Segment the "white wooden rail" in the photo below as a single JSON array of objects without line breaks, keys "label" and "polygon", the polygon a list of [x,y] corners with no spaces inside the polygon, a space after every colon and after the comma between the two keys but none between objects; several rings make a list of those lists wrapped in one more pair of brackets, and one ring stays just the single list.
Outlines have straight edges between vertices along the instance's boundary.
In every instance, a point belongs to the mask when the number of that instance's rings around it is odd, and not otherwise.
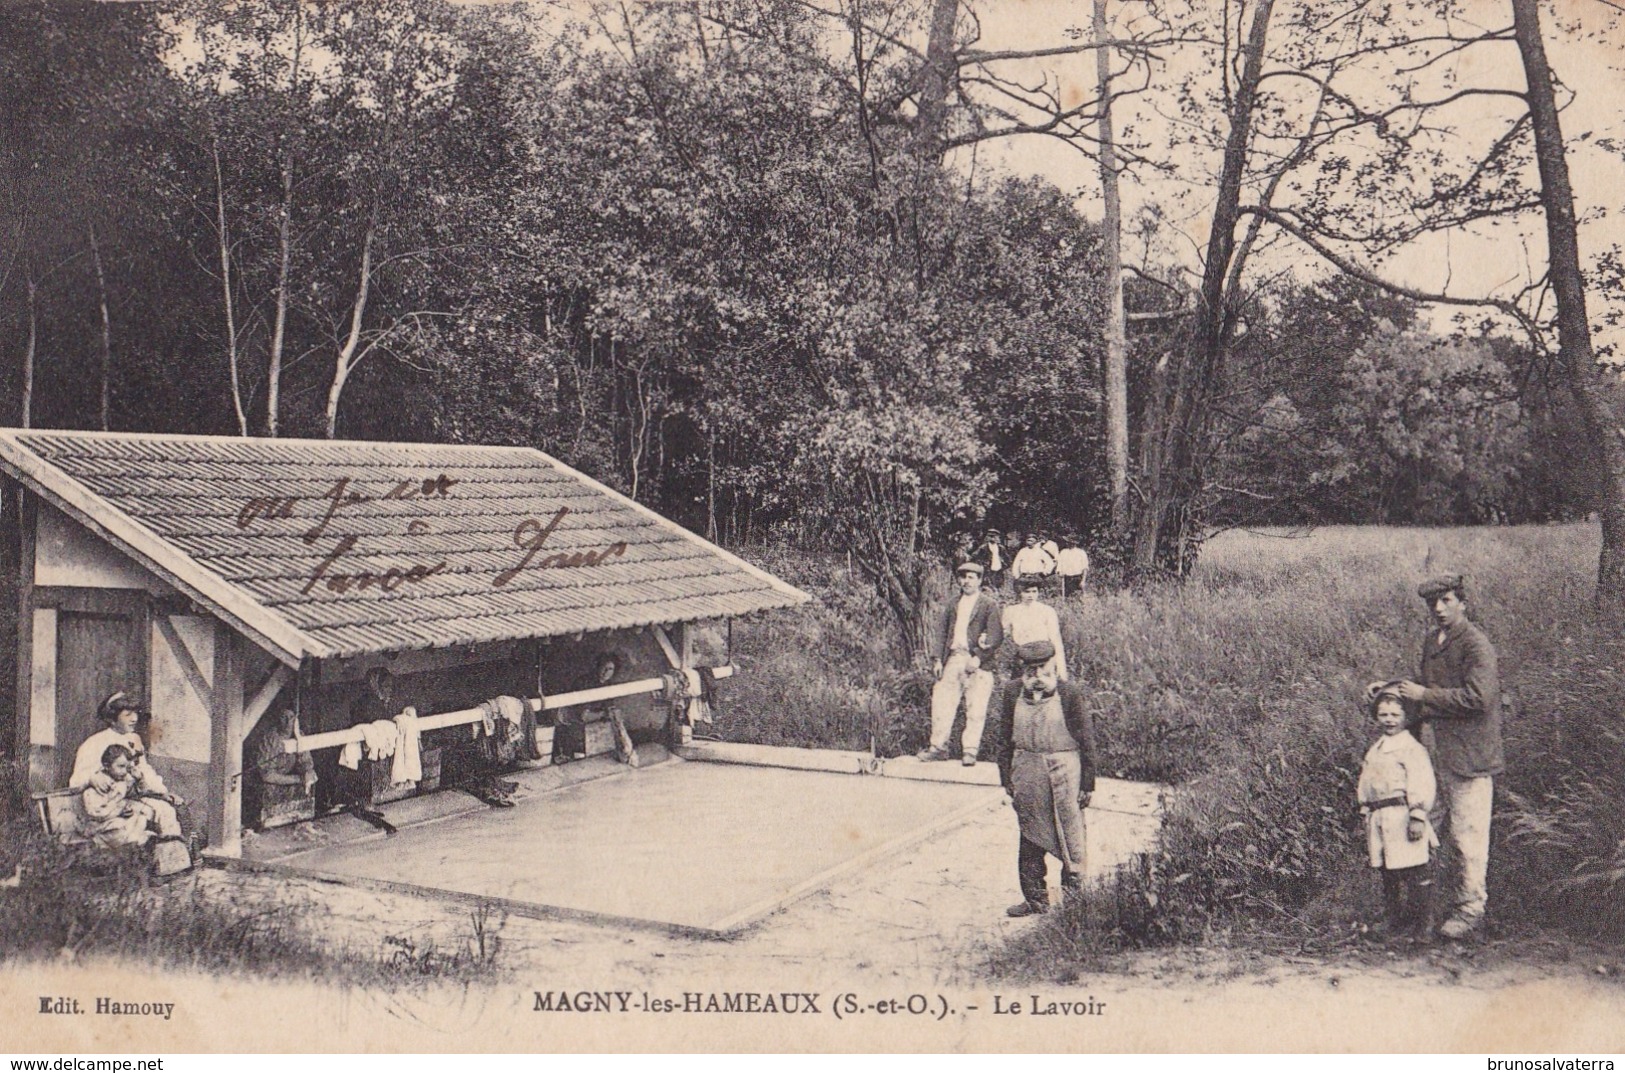
[{"label": "white wooden rail", "polygon": [[[551,710],[594,703],[598,701],[661,691],[667,686],[665,678],[649,678],[525,700],[533,711]],[[284,753],[292,753],[339,746],[364,740],[360,726],[291,738],[283,742]],[[423,731],[482,722],[486,716],[480,707],[419,717],[418,728]],[[698,695],[700,688],[700,677],[697,670],[685,670],[690,695]],[[730,664],[711,669],[713,677],[718,680],[733,676],[735,668]]]}]

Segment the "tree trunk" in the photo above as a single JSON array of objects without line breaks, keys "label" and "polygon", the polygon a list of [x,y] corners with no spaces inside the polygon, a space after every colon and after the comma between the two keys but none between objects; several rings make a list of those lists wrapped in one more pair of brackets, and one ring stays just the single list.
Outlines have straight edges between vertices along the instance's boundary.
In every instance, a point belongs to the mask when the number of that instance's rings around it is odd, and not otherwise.
[{"label": "tree trunk", "polygon": [[360,267],[356,293],[353,304],[350,328],[344,343],[336,356],[334,375],[330,385],[326,406],[325,436],[329,439],[335,438],[338,406],[344,387],[358,360],[357,352],[370,291],[373,248],[376,232],[376,222],[370,220],[363,238]]},{"label": "tree trunk", "polygon": [[[280,384],[286,335],[286,324],[291,295],[291,224],[294,207],[294,180],[297,152],[290,131],[284,130],[282,135],[281,200],[278,224],[278,248],[279,262],[276,286],[274,321],[267,372],[267,405],[266,434],[274,439],[279,433]],[[293,98],[297,100],[304,39],[304,14],[302,5],[295,3],[293,7],[293,48],[290,60],[289,80]]]},{"label": "tree trunk", "polygon": [[1575,210],[1556,100],[1540,27],[1538,0],[1512,0],[1514,32],[1524,67],[1548,241],[1548,272],[1556,304],[1560,363],[1579,406],[1587,435],[1584,450],[1600,478],[1602,539],[1595,598],[1599,610],[1612,621],[1625,621],[1625,437],[1618,424],[1623,393],[1617,373],[1602,371],[1596,360],[1589,327],[1583,276],[1580,267]]},{"label": "tree trunk", "polygon": [[714,543],[719,540],[716,506],[716,472],[715,449],[715,431],[708,420],[706,429],[707,441],[707,539]]},{"label": "tree trunk", "polygon": [[1201,443],[1209,425],[1212,396],[1218,383],[1232,328],[1226,284],[1236,250],[1235,235],[1258,85],[1262,77],[1269,25],[1274,0],[1258,0],[1243,48],[1243,68],[1228,114],[1229,125],[1206,251],[1204,271],[1190,335],[1178,364],[1168,371],[1167,404],[1142,433],[1144,437],[1160,427],[1162,442],[1146,452],[1158,462],[1155,474],[1142,474],[1147,480],[1133,555],[1136,566],[1156,562],[1182,572],[1187,551],[1178,544],[1168,547],[1166,525],[1171,516],[1190,520],[1191,509],[1202,488]]},{"label": "tree trunk", "polygon": [[219,245],[223,306],[227,335],[230,384],[234,409],[240,436],[248,437],[248,422],[243,403],[241,389],[237,331],[231,275],[231,258],[229,236],[226,217],[223,178],[218,142],[211,146],[216,187],[216,222]]},{"label": "tree trunk", "polygon": [[110,319],[105,274],[94,222],[88,228],[94,269],[98,287],[98,299],[101,327],[100,396],[100,423],[102,431],[110,430],[110,370],[111,366]]},{"label": "tree trunk", "polygon": [[290,298],[291,218],[293,210],[293,183],[294,165],[291,154],[284,162],[282,170],[282,201],[279,213],[279,263],[276,287],[273,327],[267,373],[267,407],[266,426],[267,434],[274,439],[279,433],[280,378],[285,340],[287,315]]},{"label": "tree trunk", "polygon": [[23,363],[19,424],[23,429],[31,427],[32,402],[34,391],[35,365],[37,350],[37,284],[30,270],[26,283],[28,331]]},{"label": "tree trunk", "polygon": [[1108,39],[1106,0],[1093,0],[1093,36],[1096,43],[1097,88],[1100,101],[1097,122],[1099,161],[1104,206],[1103,237],[1105,247],[1107,312],[1105,328],[1105,367],[1104,371],[1106,448],[1113,532],[1122,535],[1129,518],[1127,474],[1128,434],[1126,360],[1126,327],[1121,256],[1121,207],[1111,102],[1111,52],[1103,45]]},{"label": "tree trunk", "polygon": [[949,93],[957,79],[957,66],[954,54],[954,30],[958,12],[959,0],[933,0],[925,64],[921,72],[917,125],[914,134],[915,151],[919,159],[935,161],[941,157]]}]

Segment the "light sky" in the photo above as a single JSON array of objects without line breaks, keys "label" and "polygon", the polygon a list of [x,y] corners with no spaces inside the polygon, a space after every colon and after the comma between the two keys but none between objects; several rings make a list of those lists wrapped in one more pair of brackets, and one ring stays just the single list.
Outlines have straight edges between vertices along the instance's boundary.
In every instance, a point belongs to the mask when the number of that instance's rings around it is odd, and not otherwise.
[{"label": "light sky", "polygon": [[[1577,93],[1562,119],[1580,217],[1583,266],[1615,243],[1625,245],[1625,158],[1596,144],[1603,137],[1625,138],[1625,34],[1613,12],[1598,0],[1561,0],[1556,9],[1570,25],[1560,30],[1550,8],[1544,11],[1548,56],[1561,82]],[[1420,239],[1380,264],[1355,258],[1401,284],[1457,296],[1511,296],[1544,270],[1544,220],[1537,211],[1514,223]],[[1154,255],[1181,263],[1188,273],[1199,272],[1201,243],[1205,241],[1217,155],[1186,150],[1177,157],[1179,176],[1167,178],[1132,172],[1123,185],[1125,223],[1148,204],[1157,203],[1169,217],[1168,239]],[[1100,213],[1098,171],[1094,161],[1054,138],[1023,135],[976,149],[975,166],[980,174],[993,169],[1044,176],[1079,197],[1080,208],[1095,219]],[[978,5],[984,47],[991,49],[1047,47],[1067,43],[1066,28],[1087,25],[1091,5],[1081,0],[986,0]],[[1524,78],[1515,44],[1479,44],[1434,66],[1459,84],[1522,90]],[[1461,129],[1458,152],[1496,137],[1519,106],[1513,99],[1475,98],[1452,107],[1450,117]],[[1047,74],[1069,87],[1079,85],[1092,96],[1095,73],[1093,54],[1029,62],[1030,75]],[[1309,275],[1324,271],[1316,255],[1287,238],[1259,260],[1259,271]],[[1486,30],[1511,25],[1510,6],[1503,0],[1474,0],[1466,14]],[[1621,295],[1592,292],[1589,304],[1598,344],[1613,341],[1625,351],[1625,332],[1600,326],[1600,315],[1608,304],[1625,305]],[[1171,81],[1210,62],[1198,48],[1186,47],[1171,53],[1158,81]],[[1140,104],[1127,106],[1142,134],[1154,142],[1170,128]],[[1128,0],[1110,0],[1115,19],[1135,6]],[[1457,310],[1440,307],[1434,323],[1441,328]],[[1136,260],[1141,249],[1125,236],[1125,259]],[[1281,0],[1277,8],[1278,25],[1291,0]],[[1373,90],[1384,92],[1383,78],[1373,78]],[[971,162],[968,150],[957,157],[963,167]],[[1350,205],[1351,218],[1360,217],[1360,206]]]},{"label": "light sky", "polygon": [[[1625,138],[1625,22],[1609,0],[1549,0],[1542,12],[1548,56],[1562,84],[1576,94],[1562,117],[1578,211],[1583,269],[1614,245],[1625,246],[1625,149],[1606,149],[1599,141]],[[1119,103],[1116,126],[1131,125],[1156,155],[1177,165],[1173,177],[1130,169],[1122,183],[1125,261],[1161,268],[1178,265],[1191,283],[1199,276],[1217,166],[1217,152],[1187,146],[1173,153],[1164,147],[1176,126],[1150,108],[1150,96]],[[1545,270],[1544,218],[1536,211],[1518,219],[1426,236],[1375,261],[1349,248],[1339,251],[1398,284],[1459,297],[1512,297]],[[1043,176],[1074,196],[1085,215],[1100,218],[1099,177],[1096,162],[1056,138],[1024,134],[953,153],[952,163],[987,179],[1002,173]],[[989,50],[1054,48],[1075,42],[1069,31],[1089,32],[1090,0],[962,0],[961,30],[971,25],[964,11],[973,11],[982,31],[978,46]],[[1509,42],[1473,46],[1434,64],[1417,98],[1436,99],[1464,86],[1522,90],[1523,76],[1517,47]],[[1508,98],[1475,98],[1452,106],[1447,115],[1455,134],[1437,141],[1438,148],[1467,160],[1504,130],[1520,104]],[[1069,104],[1094,95],[1095,59],[1089,52],[1002,65],[1000,74],[1060,85]],[[1293,239],[1280,236],[1253,258],[1257,275],[1312,279],[1330,273],[1323,260]],[[1162,52],[1152,93],[1166,105],[1180,79],[1213,79],[1211,51],[1185,44]],[[1625,318],[1625,295],[1592,287],[1587,296],[1596,344],[1616,346],[1625,359],[1625,330],[1602,323],[1609,310]],[[1511,27],[1508,0],[1460,0],[1454,32]],[[1209,36],[1217,35],[1221,0],[1162,0],[1195,11],[1187,26]],[[1151,205],[1163,214],[1157,242],[1150,250],[1128,233],[1136,216]],[[1362,103],[1381,101],[1394,85],[1390,64],[1368,68]],[[1329,9],[1331,0],[1277,0],[1271,51],[1288,44],[1283,28],[1296,3]],[[1489,311],[1437,305],[1430,320],[1436,329],[1447,332],[1454,317],[1467,314],[1475,322]],[[1118,28],[1143,9],[1143,0],[1108,0],[1109,17]],[[530,0],[540,11],[585,13],[589,0]],[[1444,0],[1391,0],[1418,18],[1439,10]],[[1369,206],[1349,204],[1350,220],[1363,224],[1371,218]],[[1209,141],[1223,137],[1222,119],[1215,115]],[[1284,189],[1275,204],[1292,203],[1291,189]],[[843,0],[807,0],[831,9]],[[1531,165],[1526,185],[1539,186]],[[910,43],[923,51],[923,31]]]}]

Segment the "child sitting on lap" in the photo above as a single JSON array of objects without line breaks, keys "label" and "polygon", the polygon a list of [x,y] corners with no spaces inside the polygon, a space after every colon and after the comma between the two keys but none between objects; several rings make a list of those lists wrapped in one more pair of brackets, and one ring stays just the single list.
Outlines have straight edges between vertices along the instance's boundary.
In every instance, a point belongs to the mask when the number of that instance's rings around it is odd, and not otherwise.
[{"label": "child sitting on lap", "polygon": [[1358,799],[1365,821],[1370,866],[1381,869],[1386,926],[1389,936],[1397,940],[1425,938],[1428,930],[1431,890],[1429,868],[1430,850],[1439,843],[1428,818],[1436,798],[1436,779],[1426,748],[1406,729],[1407,713],[1399,693],[1382,689],[1371,700],[1370,711],[1382,734],[1365,755],[1358,783]]},{"label": "child sitting on lap", "polygon": [[129,748],[120,744],[111,744],[102,753],[102,771],[112,783],[107,790],[97,789],[98,780],[86,785],[80,797],[81,828],[97,845],[107,848],[131,845],[144,845],[156,834],[162,837],[179,837],[180,828],[172,808],[159,809],[137,796],[137,781],[134,774],[135,756]]}]

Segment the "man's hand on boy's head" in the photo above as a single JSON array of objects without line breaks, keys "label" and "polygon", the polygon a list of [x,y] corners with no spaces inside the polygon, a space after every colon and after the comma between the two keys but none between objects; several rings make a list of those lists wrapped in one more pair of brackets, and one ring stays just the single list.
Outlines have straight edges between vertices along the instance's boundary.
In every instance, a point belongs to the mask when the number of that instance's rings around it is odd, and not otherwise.
[{"label": "man's hand on boy's head", "polygon": [[1409,680],[1403,680],[1393,687],[1395,692],[1406,702],[1418,702],[1422,700],[1426,692],[1426,687]]}]

